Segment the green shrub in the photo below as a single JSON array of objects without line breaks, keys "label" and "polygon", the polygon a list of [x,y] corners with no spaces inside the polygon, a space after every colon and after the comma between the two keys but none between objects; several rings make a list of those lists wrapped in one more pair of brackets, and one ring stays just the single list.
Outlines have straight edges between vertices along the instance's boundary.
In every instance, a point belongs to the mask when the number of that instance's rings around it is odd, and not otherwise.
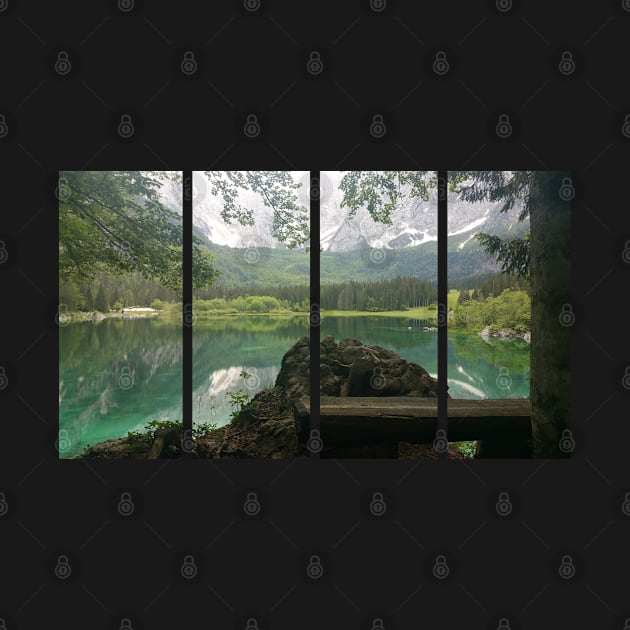
[{"label": "green shrub", "polygon": [[459,451],[467,458],[472,458],[476,456],[477,441],[465,441],[456,443]]}]

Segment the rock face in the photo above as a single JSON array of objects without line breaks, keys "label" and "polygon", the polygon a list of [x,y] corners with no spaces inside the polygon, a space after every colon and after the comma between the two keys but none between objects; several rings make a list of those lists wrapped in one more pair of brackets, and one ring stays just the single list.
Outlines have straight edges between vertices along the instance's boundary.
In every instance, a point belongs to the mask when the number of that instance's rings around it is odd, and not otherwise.
[{"label": "rock face", "polygon": [[[379,346],[368,346],[355,339],[346,339],[337,344],[332,336],[327,336],[320,342],[320,394],[327,396],[402,396],[437,397],[437,379],[431,377],[425,369],[416,363],[407,361],[394,352]],[[281,392],[283,407],[288,408],[292,399],[310,395],[310,376],[309,372],[310,350],[308,337],[303,337],[285,354],[275,385]]]},{"label": "rock face", "polygon": [[260,391],[246,408],[242,409],[238,416],[228,425],[214,430],[196,440],[195,457],[216,459],[223,458],[287,459],[303,456],[305,451],[304,447],[298,443],[298,435],[292,411],[281,408],[281,391],[276,387]]},{"label": "rock face", "polygon": [[294,398],[310,395],[310,372],[309,368],[310,354],[310,342],[308,337],[301,337],[286,353],[282,359],[280,371],[276,379],[275,386],[280,392],[280,403],[282,408],[286,410],[290,408],[291,402]]}]

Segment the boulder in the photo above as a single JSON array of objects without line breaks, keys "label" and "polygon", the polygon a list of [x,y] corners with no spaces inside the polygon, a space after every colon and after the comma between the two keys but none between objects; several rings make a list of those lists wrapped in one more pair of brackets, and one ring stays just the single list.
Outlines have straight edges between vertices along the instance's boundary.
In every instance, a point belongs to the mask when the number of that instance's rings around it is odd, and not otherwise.
[{"label": "boulder", "polygon": [[[302,336],[284,355],[274,387],[259,392],[231,423],[197,439],[195,456],[201,458],[247,458],[286,459],[308,456],[306,448],[298,433],[292,404],[295,399],[310,396],[310,339]],[[404,359],[393,351],[377,346],[369,346],[355,339],[345,339],[338,344],[329,335],[320,342],[320,393],[327,396],[414,396],[437,397],[437,383],[422,366]],[[322,457],[397,457],[398,443],[359,447],[322,453]],[[157,435],[151,457],[169,456],[168,443],[158,443]]]},{"label": "boulder", "polygon": [[280,371],[276,379],[275,386],[281,393],[281,406],[285,409],[289,409],[293,399],[310,395],[310,342],[309,337],[302,337],[287,351],[282,360]]},{"label": "boulder", "polygon": [[[366,345],[355,339],[344,339],[337,344],[332,336],[327,336],[320,342],[320,394],[328,396],[404,396],[437,397],[437,379],[432,378],[424,368],[418,364],[406,360],[393,351],[374,345]],[[309,369],[310,353],[309,339],[303,336],[283,357],[281,369],[276,380],[275,387],[280,390],[283,406],[288,409],[293,399],[310,395],[310,373]]]}]

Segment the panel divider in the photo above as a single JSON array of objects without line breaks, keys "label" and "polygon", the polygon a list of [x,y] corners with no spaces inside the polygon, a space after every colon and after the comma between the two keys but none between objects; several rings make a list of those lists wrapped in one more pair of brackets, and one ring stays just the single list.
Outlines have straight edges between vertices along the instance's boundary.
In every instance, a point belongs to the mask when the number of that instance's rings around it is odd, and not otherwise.
[{"label": "panel divider", "polygon": [[[447,199],[448,185],[448,171],[437,170],[438,184],[438,276],[437,280],[438,288],[438,329],[437,333],[438,339],[438,412],[436,438],[448,438],[448,402],[447,395],[448,385],[447,381],[448,331],[448,207]],[[448,448],[439,451],[440,458],[448,458]]]},{"label": "panel divider", "polygon": [[183,458],[192,458],[193,400],[193,260],[193,206],[192,202],[193,180],[193,171],[182,171],[183,199],[182,217],[183,229],[183,253],[182,304],[183,312],[182,341],[183,345],[182,358],[183,436],[182,453]]},{"label": "panel divider", "polygon": [[[321,318],[320,275],[320,216],[321,174],[319,170],[312,170],[309,175],[310,189],[309,193],[310,203],[310,355],[310,429],[309,442],[310,446],[317,445],[317,440],[320,431],[320,329]],[[319,449],[310,448],[311,458],[319,458],[320,454]]]}]

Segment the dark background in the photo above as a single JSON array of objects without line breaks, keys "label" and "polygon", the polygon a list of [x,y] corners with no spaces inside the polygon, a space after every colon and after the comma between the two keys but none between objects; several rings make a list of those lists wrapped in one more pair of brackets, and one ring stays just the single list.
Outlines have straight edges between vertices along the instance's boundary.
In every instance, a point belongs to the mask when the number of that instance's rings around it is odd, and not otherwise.
[{"label": "dark background", "polygon": [[[377,616],[385,628],[622,628],[629,614],[630,520],[620,508],[630,488],[628,390],[621,384],[630,356],[626,308],[630,267],[621,256],[630,238],[627,186],[630,140],[622,131],[629,110],[630,2],[519,2],[463,2],[297,2],[265,0],[251,13],[242,3],[136,2],[127,13],[116,2],[35,2],[0,0],[0,142],[0,236],[8,256],[0,268],[2,290],[0,364],[6,370],[0,399],[0,615],[6,628],[246,628],[250,616],[260,628],[379,628]],[[57,428],[57,202],[55,191],[59,169],[569,169],[574,173],[573,234],[573,424],[576,449],[570,461],[272,462],[108,462],[58,461],[54,444]],[[263,508],[257,517],[246,517],[241,504],[249,491],[257,491]],[[125,518],[115,509],[122,490],[132,493],[136,510]],[[382,492],[388,508],[382,517],[371,516],[368,503],[374,491]],[[499,517],[494,506],[501,491],[508,491],[514,508],[508,517]],[[185,555],[193,555],[198,571],[195,579],[184,581],[179,571]],[[432,578],[437,554],[445,555],[451,573],[443,582]],[[312,554],[321,556],[323,578],[311,581],[305,570]],[[572,556],[576,577],[565,581],[557,575],[561,557]],[[513,135],[501,140],[494,130],[500,114],[508,114]],[[116,131],[122,114],[130,114],[135,134],[124,140]],[[189,77],[179,69],[185,51],[193,51],[198,70]],[[67,555],[71,576],[61,581],[53,572],[60,554]],[[261,133],[249,139],[242,130],[248,115],[256,115]],[[323,70],[315,77],[306,70],[311,51],[318,51]],[[368,131],[375,114],[382,116],[386,134],[376,139]],[[558,66],[564,51],[572,52],[573,72],[564,76]],[[61,76],[54,68],[60,52],[68,53],[70,72]],[[433,73],[436,52],[446,52],[448,73]]]}]

